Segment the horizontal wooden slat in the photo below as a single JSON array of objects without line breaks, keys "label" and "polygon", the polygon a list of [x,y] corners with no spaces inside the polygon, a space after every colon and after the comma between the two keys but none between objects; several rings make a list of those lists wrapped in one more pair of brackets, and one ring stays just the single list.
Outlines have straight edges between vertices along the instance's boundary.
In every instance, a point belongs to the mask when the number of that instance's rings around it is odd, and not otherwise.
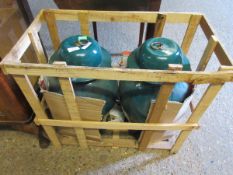
[{"label": "horizontal wooden slat", "polygon": [[76,66],[65,66],[63,67],[55,65],[43,64],[35,64],[23,63],[19,64],[10,62],[5,63],[3,66],[4,71],[9,74],[26,75],[41,75],[59,77],[73,77],[90,78],[112,80],[120,80],[137,81],[160,82],[189,82],[195,84],[216,83],[229,82],[233,82],[233,72],[232,70],[221,72],[223,71],[213,72],[204,72],[182,71],[170,71],[156,70],[134,69],[107,68],[99,68]]},{"label": "horizontal wooden slat", "polygon": [[38,122],[43,125],[48,126],[52,126],[69,127],[73,127],[91,129],[100,129],[119,130],[191,130],[198,127],[198,124],[192,123],[194,124],[188,123],[190,124],[185,124],[165,123],[161,123],[163,124],[157,123],[150,124],[148,123],[130,123],[106,122],[86,121],[78,121],[64,120],[44,119],[39,119],[38,117],[37,122]]},{"label": "horizontal wooden slat", "polygon": [[[75,21],[79,20],[78,18],[78,14],[81,13],[87,13],[88,16],[90,21],[111,22],[141,22],[154,23],[156,20],[158,12],[146,12],[132,11],[128,12],[118,11],[94,11],[88,10],[90,11],[82,10],[63,10],[49,9],[44,11],[49,12],[51,12],[55,14],[55,16],[56,20]],[[167,21],[165,22],[172,23],[186,23],[189,21],[191,14],[189,13],[169,12],[165,12],[161,14],[166,14],[167,16]],[[195,14],[199,14],[197,13],[192,13]]]},{"label": "horizontal wooden slat", "polygon": [[[136,139],[130,138],[125,138],[123,139],[118,139],[117,142],[118,140],[117,146],[119,147],[134,148],[138,148],[138,144]],[[90,140],[87,141],[89,146],[107,147],[112,147],[114,144],[113,139],[109,138],[103,138],[102,137],[101,142],[90,141]],[[62,136],[60,137],[61,143],[66,145],[68,144],[72,145],[76,145],[77,144],[77,140],[76,142],[75,137],[69,136]]]}]

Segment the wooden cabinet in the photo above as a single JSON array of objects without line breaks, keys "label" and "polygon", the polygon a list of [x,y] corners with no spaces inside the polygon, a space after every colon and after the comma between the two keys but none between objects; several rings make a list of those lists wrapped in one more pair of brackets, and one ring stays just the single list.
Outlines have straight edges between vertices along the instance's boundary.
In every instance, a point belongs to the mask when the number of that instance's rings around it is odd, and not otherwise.
[{"label": "wooden cabinet", "polygon": [[[5,76],[0,69],[0,126],[9,126],[15,129],[35,134],[38,134],[38,127],[32,122],[33,118],[33,113],[30,107],[22,93],[17,85],[11,76]],[[15,43],[23,33],[27,26],[19,10],[16,2],[12,0],[8,0],[6,1],[0,1],[0,58],[2,58],[8,53]],[[34,57],[34,52],[30,48],[24,56],[25,61]]]},{"label": "wooden cabinet", "polygon": [[[88,10],[92,10],[121,11],[159,11],[161,3],[161,0],[65,0],[67,1],[61,0],[54,0],[54,1],[60,9],[67,9]],[[147,39],[153,37],[155,26],[154,24],[148,24],[147,27],[145,34],[144,34],[144,30],[145,24],[141,22],[140,26],[139,39],[139,44],[137,45],[141,45],[143,39],[143,35],[145,35],[146,40]],[[96,22],[93,22],[93,26],[94,36],[96,40],[98,40],[97,27]]]}]

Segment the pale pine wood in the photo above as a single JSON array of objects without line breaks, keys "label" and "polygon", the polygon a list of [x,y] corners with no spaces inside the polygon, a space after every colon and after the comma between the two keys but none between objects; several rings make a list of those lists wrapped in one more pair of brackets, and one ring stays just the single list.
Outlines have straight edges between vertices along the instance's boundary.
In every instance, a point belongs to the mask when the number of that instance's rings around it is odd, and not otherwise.
[{"label": "pale pine wood", "polygon": [[44,16],[46,20],[48,28],[50,35],[53,45],[54,50],[57,50],[58,49],[60,44],[60,40],[58,32],[58,30],[55,17],[53,13],[45,12],[44,11]]},{"label": "pale pine wood", "polygon": [[[117,145],[118,147],[133,148],[138,148],[138,145],[137,140],[129,138],[125,138],[127,139],[119,139]],[[113,147],[114,145],[114,143],[112,139],[110,138],[103,138],[101,142],[98,142],[88,141],[88,145],[92,146],[105,147]],[[77,145],[77,141],[72,137],[70,136],[62,136],[60,137],[61,143],[66,145],[68,144],[73,145]]]},{"label": "pale pine wood", "polygon": [[[145,12],[133,11],[129,12],[123,11],[102,11],[82,10],[62,10],[51,9],[47,10],[44,10],[45,13],[53,13],[55,16],[56,20],[75,21],[80,20],[77,16],[81,13],[88,13],[89,19],[90,21],[109,22],[141,22],[154,23],[157,17],[157,14],[162,12]],[[189,21],[191,14],[182,12],[181,13],[177,12],[165,12],[161,14],[167,14],[167,22],[170,23],[186,23]],[[196,15],[202,15],[199,13],[192,13]]]},{"label": "pale pine wood", "polygon": [[[207,38],[209,39],[211,35],[215,35],[213,31],[203,15],[199,14],[181,13],[173,13],[168,12],[164,13],[152,12],[131,12],[87,11],[65,10],[42,10],[31,25],[12,49],[10,53],[6,56],[1,64],[4,72],[10,74],[14,74],[18,76],[41,75],[66,78],[73,77],[91,78],[111,80],[148,81],[155,82],[153,81],[172,83],[183,81],[195,84],[209,83],[220,84],[233,81],[233,70],[231,67],[233,62],[220,43],[216,44],[215,53],[222,65],[228,65],[226,71],[213,72],[169,71],[138,70],[118,69],[103,69],[84,67],[73,67],[75,66],[60,67],[55,65],[31,64],[20,63],[16,61],[19,61],[31,43],[28,33],[32,31],[36,33],[40,30],[42,22],[44,22],[47,14],[52,14],[52,22],[50,23],[52,27],[51,33],[57,46],[54,47],[56,48],[60,45],[56,24],[56,20],[74,21],[81,20],[85,24],[81,28],[83,34],[89,34],[88,27],[88,22],[94,21],[111,22],[144,22],[153,23],[156,21],[158,14],[162,14],[166,16],[166,23],[189,23],[182,45],[186,53],[187,53],[198,25],[198,19],[200,19],[200,24]],[[167,124],[163,125],[159,124],[156,129],[160,130],[169,130],[173,129],[180,130],[185,130],[187,126],[179,124],[175,125],[169,125]],[[129,123],[123,126],[121,122],[120,127],[130,129],[130,127],[136,128],[140,126],[132,126]],[[51,122],[46,119],[37,119],[38,123],[42,122]],[[113,139],[110,139],[110,142],[102,144],[113,146]],[[79,123],[75,123],[75,127],[83,128]],[[119,130],[119,126],[114,125],[113,130]],[[92,129],[96,129],[99,124],[94,124]],[[183,131],[184,135],[188,133],[189,135],[189,131]],[[133,144],[132,146],[138,146],[137,142]],[[182,143],[179,138],[176,141]],[[63,125],[65,124],[58,121],[58,123]],[[49,125],[54,126],[52,121]],[[100,125],[102,127],[107,128],[107,126]],[[110,124],[109,129],[113,128]],[[88,123],[88,128],[90,127],[90,123]],[[194,130],[194,124],[191,124]],[[92,141],[93,145],[97,144]],[[74,123],[78,121],[70,121]],[[125,140],[123,145],[126,145]],[[54,131],[47,131],[51,133]],[[55,34],[54,31],[54,25],[55,27]],[[141,127],[139,130],[143,130]],[[148,128],[149,125],[145,126]]]},{"label": "pale pine wood", "polygon": [[76,66],[68,66],[62,67],[57,65],[41,64],[20,63],[7,62],[3,62],[2,67],[5,73],[8,74],[25,75],[29,75],[33,76],[38,75],[58,77],[75,77],[88,78],[110,80],[121,80],[136,81],[159,82],[166,82],[170,83],[181,82],[188,82],[194,84],[198,84],[215,83],[215,84],[223,82],[233,82],[233,72],[232,70],[216,72],[205,72],[183,71],[157,70],[130,69],[112,68],[99,68]]},{"label": "pale pine wood", "polygon": [[[103,100],[96,99],[84,97],[76,97],[76,103],[78,106],[81,118],[85,121],[101,121],[102,117],[102,110],[105,103]],[[63,120],[68,120],[70,119],[69,115],[66,115],[69,113],[67,108],[66,105],[65,100],[63,95],[51,92],[45,91],[43,91],[44,97],[46,101],[54,119]],[[85,132],[87,139],[94,140],[101,140],[101,138],[100,134],[98,130],[89,129],[85,129]],[[67,133],[69,135],[74,135],[73,129],[69,128],[59,128],[59,132],[63,133]],[[65,131],[62,130],[67,130]]]},{"label": "pale pine wood", "polygon": [[29,37],[31,41],[32,45],[37,56],[38,62],[39,63],[45,63],[43,64],[47,63],[47,59],[44,53],[44,52],[40,39],[38,35],[38,33],[32,32],[28,32]]},{"label": "pale pine wood", "polygon": [[194,123],[185,124],[169,123],[138,123],[118,122],[109,122],[85,121],[81,121],[73,120],[75,121],[67,120],[43,119],[39,118],[38,118],[38,122],[42,125],[51,126],[70,127],[84,128],[87,129],[98,129],[117,130],[139,130],[156,131],[163,130],[161,131],[171,130],[169,131],[178,130],[191,130],[197,128],[198,128],[198,124]]},{"label": "pale pine wood", "polygon": [[[48,118],[42,107],[37,95],[32,86],[28,77],[26,76],[21,76],[15,75],[14,78],[22,91],[24,94],[26,98],[36,115],[38,119],[48,119]],[[44,129],[46,133],[50,139],[53,145],[58,148],[61,148],[61,145],[59,140],[53,127],[51,126],[43,126]]]},{"label": "pale pine wood", "polygon": [[[187,123],[191,123],[193,122],[197,123],[206,110],[214,99],[215,97],[221,89],[223,85],[224,84],[210,84],[202,97],[198,104],[194,109],[194,110],[188,120]],[[176,153],[182,145],[187,138],[191,132],[187,131],[181,131],[181,132],[178,137],[176,141],[171,150],[171,153]]]},{"label": "pale pine wood", "polygon": [[166,15],[162,14],[158,14],[157,17],[156,23],[155,26],[154,37],[161,37],[162,35],[163,30],[165,25],[166,19]]},{"label": "pale pine wood", "polygon": [[[198,104],[194,109],[194,110],[188,120],[187,123],[191,123],[193,122],[197,123],[200,119],[201,117],[209,106],[216,96],[221,89],[224,84],[210,84],[202,97]],[[187,131],[181,131],[181,132],[178,137],[170,152],[172,153],[176,153],[180,148],[191,132]],[[220,72],[221,71],[233,70],[233,66],[227,66],[225,67],[221,66],[220,68]]]},{"label": "pale pine wood", "polygon": [[[168,102],[162,114],[161,119],[159,123],[173,123],[173,122],[175,118],[182,106],[182,103],[175,102],[169,101]],[[155,131],[157,132],[153,132],[153,134],[151,136],[150,143],[149,141],[148,148],[149,146],[150,145],[156,145],[156,142],[159,142],[163,140],[171,138],[170,137],[171,133],[166,131]],[[150,111],[154,104],[153,103],[155,102],[152,102],[151,104]]]},{"label": "pale pine wood", "polygon": [[202,16],[200,15],[192,15],[189,22],[188,26],[186,30],[185,35],[182,42],[181,47],[184,53],[187,54],[191,44],[194,36],[196,32],[198,26]]},{"label": "pale pine wood", "polygon": [[204,71],[212,55],[212,54],[214,51],[218,42],[217,38],[216,37],[212,35],[209,40],[204,52],[198,65],[196,70],[199,71]]},{"label": "pale pine wood", "polygon": [[[75,96],[72,85],[70,78],[60,78],[59,80],[62,91],[64,95],[64,97],[66,104],[67,109],[68,109],[71,120],[76,120],[81,121],[81,117],[80,116],[78,107],[76,103]],[[89,147],[87,145],[86,137],[83,129],[81,128],[76,128],[75,130],[77,138],[78,141],[81,148],[85,148]]]},{"label": "pale pine wood", "polygon": [[119,144],[120,134],[119,136],[120,132],[119,130],[113,130],[113,134],[112,138],[113,142],[113,148],[118,148],[119,146],[119,145],[118,142]]},{"label": "pale pine wood", "polygon": [[[147,119],[146,120],[147,123],[157,123],[161,122],[163,112],[164,112],[174,85],[173,83],[164,83],[160,88],[156,101],[152,108],[152,109],[148,115]],[[145,150],[147,147],[150,141],[153,134],[153,132],[151,131],[144,131],[146,132],[142,132],[140,137],[139,140],[139,150]],[[178,65],[170,64],[169,66],[169,70],[173,71],[178,70],[182,70],[182,65]],[[160,132],[159,135],[161,134]]]},{"label": "pale pine wood", "polygon": [[81,34],[84,35],[89,35],[90,34],[89,31],[89,16],[87,15],[90,15],[86,12],[81,12],[83,13],[79,13],[78,15],[80,23]]},{"label": "pale pine wood", "polygon": [[[164,83],[161,87],[161,88],[157,97],[156,102],[151,111],[148,118],[147,118],[146,122],[149,123],[156,123],[160,121],[160,117],[161,117],[164,110],[167,104],[168,100],[169,97],[172,90],[174,86],[174,84],[168,83]],[[145,150],[147,147],[150,141],[151,137],[153,133],[152,131],[145,131],[147,132],[142,132],[141,135],[140,139],[139,148],[141,150]]]},{"label": "pale pine wood", "polygon": [[[220,42],[219,41],[216,47],[215,52],[215,53],[220,63],[220,64],[225,65],[229,65],[229,66],[233,65],[233,61],[231,57],[229,55],[225,50]],[[207,17],[202,16],[200,23],[200,25],[207,39],[209,40],[212,35],[214,35],[215,32],[214,31],[210,24],[208,22],[206,18]]]},{"label": "pale pine wood", "polygon": [[223,46],[223,45],[218,42],[217,47],[216,45],[215,53],[221,65],[226,65],[231,66],[233,65],[233,61],[231,57],[229,55],[225,50]]},{"label": "pale pine wood", "polygon": [[36,16],[34,20],[28,28],[23,34],[10,51],[4,58],[2,62],[6,61],[6,60],[10,61],[14,61],[17,62],[23,55],[29,46],[31,42],[30,43],[30,39],[28,35],[28,32],[32,30],[38,32],[40,30],[43,19],[42,13],[44,12],[42,11],[41,10],[37,16]]}]

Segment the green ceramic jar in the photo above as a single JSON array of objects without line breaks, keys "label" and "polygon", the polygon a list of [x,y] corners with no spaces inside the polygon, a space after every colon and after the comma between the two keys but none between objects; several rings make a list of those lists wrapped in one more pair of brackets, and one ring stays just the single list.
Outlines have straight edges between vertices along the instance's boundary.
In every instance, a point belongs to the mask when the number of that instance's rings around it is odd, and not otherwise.
[{"label": "green ceramic jar", "polygon": [[[144,42],[143,45],[132,52],[128,59],[127,68],[143,69],[164,70],[168,70],[168,64],[183,64],[183,71],[189,71],[191,70],[189,61],[180,48],[175,42],[169,39],[165,38],[153,38]],[[124,81],[119,82],[119,94],[122,106],[125,113],[129,121],[134,122],[145,122],[149,109],[151,101],[156,99],[158,93],[161,86],[160,82],[144,82]],[[183,102],[189,93],[189,84],[183,82],[179,82],[181,83],[176,83],[169,99],[171,101]]]},{"label": "green ceramic jar", "polygon": [[[64,40],[61,44],[59,48],[52,56],[49,61],[50,65],[55,61],[65,61],[69,65],[81,66],[98,67],[111,67],[111,57],[109,53],[103,48],[99,46],[99,44],[95,40],[88,36],[76,35],[77,36],[72,36]],[[117,92],[118,86],[117,81],[105,80],[101,80],[81,78],[72,78],[72,83],[76,96],[88,97],[105,100],[106,102],[103,108],[102,114],[104,115],[108,113],[115,103],[117,96]],[[52,77],[48,79],[49,88],[48,90],[53,92],[62,93],[59,83],[57,78]]]}]

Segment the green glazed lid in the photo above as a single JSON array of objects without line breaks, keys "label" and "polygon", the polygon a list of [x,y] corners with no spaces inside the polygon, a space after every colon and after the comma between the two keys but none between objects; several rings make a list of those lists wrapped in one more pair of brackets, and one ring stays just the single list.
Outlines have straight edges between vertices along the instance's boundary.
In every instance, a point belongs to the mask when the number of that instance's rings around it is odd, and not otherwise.
[{"label": "green glazed lid", "polygon": [[138,64],[140,68],[147,69],[166,70],[168,69],[168,64],[182,64],[182,60],[183,54],[178,44],[170,39],[166,38],[151,38],[143,43],[143,44],[140,48],[137,54],[137,58]]},{"label": "green glazed lid", "polygon": [[[81,66],[98,67],[110,67],[111,63],[107,60],[111,60],[110,56],[107,52],[107,51],[100,47],[97,41],[88,36],[80,35],[75,35],[77,36],[72,36],[66,39],[61,43],[59,48],[52,56],[49,61],[50,65],[51,64],[55,61],[64,61],[69,65]],[[71,80],[78,83],[91,81],[94,79],[74,78]]]}]

